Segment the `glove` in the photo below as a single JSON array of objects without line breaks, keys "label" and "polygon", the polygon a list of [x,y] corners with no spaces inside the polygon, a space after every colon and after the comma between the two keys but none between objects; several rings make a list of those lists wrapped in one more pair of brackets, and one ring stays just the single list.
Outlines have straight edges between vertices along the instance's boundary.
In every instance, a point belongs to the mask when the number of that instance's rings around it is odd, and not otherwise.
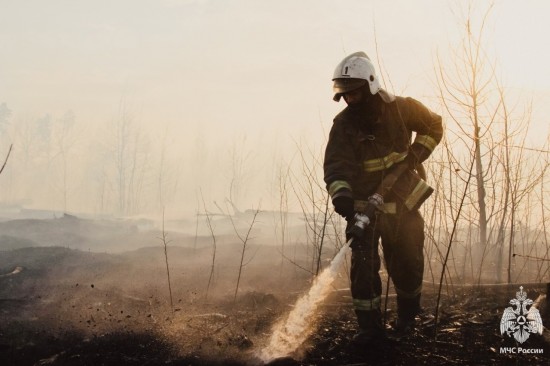
[{"label": "glove", "polygon": [[[375,220],[376,212],[384,203],[383,198],[380,194],[375,193],[368,198],[368,203],[364,213],[356,213],[354,216],[355,223],[346,232],[349,236],[359,240],[363,238],[366,228],[369,224]],[[353,243],[352,246],[353,249]]]},{"label": "glove", "polygon": [[[354,201],[349,190],[344,188],[339,191],[335,196],[332,201],[336,212],[343,217],[348,221],[352,220],[354,215]],[[346,192],[341,192],[345,190]]]},{"label": "glove", "polygon": [[374,219],[376,214],[376,212],[384,203],[384,200],[381,194],[375,193],[368,198],[368,202],[367,206],[365,210],[365,214],[369,219],[371,223]]},{"label": "glove", "polygon": [[354,217],[354,224],[349,226],[346,232],[348,238],[352,238],[354,239],[351,245],[352,249],[356,243],[356,242],[361,240],[364,236],[366,227],[370,224],[370,220],[366,214],[357,213]]}]

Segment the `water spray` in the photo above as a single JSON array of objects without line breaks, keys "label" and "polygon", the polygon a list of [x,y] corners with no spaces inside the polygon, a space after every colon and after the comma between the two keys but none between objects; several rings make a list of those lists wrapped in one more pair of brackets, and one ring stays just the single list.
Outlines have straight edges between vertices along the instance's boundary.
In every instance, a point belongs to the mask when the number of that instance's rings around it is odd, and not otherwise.
[{"label": "water spray", "polygon": [[266,363],[278,358],[287,356],[293,352],[303,343],[313,330],[312,322],[316,314],[319,304],[326,298],[330,291],[330,287],[337,275],[347,253],[352,240],[350,239],[340,250],[331,262],[329,266],[322,271],[315,279],[307,294],[298,299],[293,309],[286,318],[281,319],[273,328],[271,337],[267,346],[260,351],[259,358]]}]

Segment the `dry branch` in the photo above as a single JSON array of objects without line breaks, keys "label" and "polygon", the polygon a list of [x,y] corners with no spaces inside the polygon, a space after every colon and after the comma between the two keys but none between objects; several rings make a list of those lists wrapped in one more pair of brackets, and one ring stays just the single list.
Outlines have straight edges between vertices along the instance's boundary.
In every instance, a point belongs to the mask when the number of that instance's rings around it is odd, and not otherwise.
[{"label": "dry branch", "polygon": [[7,163],[7,162],[12,150],[13,144],[10,144],[10,146],[7,154],[3,164],[1,168],[0,169],[0,174],[2,173]]}]

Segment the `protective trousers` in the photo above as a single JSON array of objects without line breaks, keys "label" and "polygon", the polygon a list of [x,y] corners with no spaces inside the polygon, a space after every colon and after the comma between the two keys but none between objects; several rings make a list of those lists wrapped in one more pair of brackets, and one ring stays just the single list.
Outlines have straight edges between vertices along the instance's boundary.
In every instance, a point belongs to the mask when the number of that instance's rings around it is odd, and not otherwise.
[{"label": "protective trousers", "polygon": [[398,317],[404,319],[412,319],[420,310],[420,297],[424,266],[423,250],[424,236],[424,222],[419,212],[401,209],[395,214],[380,213],[374,222],[367,227],[363,239],[352,243],[351,274],[351,290],[354,308],[361,328],[372,328],[372,321],[362,321],[362,319],[379,318],[381,304],[382,284],[379,273],[381,262],[377,244],[381,241],[386,267],[395,287],[397,293]]}]

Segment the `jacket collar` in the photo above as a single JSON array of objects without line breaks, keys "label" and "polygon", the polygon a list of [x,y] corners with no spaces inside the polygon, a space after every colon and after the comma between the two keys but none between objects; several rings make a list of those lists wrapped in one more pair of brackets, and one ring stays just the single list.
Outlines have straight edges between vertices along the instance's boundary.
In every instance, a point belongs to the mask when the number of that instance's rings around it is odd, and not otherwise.
[{"label": "jacket collar", "polygon": [[392,103],[396,98],[395,96],[384,89],[380,89],[378,92],[378,93],[383,101],[387,104]]}]

